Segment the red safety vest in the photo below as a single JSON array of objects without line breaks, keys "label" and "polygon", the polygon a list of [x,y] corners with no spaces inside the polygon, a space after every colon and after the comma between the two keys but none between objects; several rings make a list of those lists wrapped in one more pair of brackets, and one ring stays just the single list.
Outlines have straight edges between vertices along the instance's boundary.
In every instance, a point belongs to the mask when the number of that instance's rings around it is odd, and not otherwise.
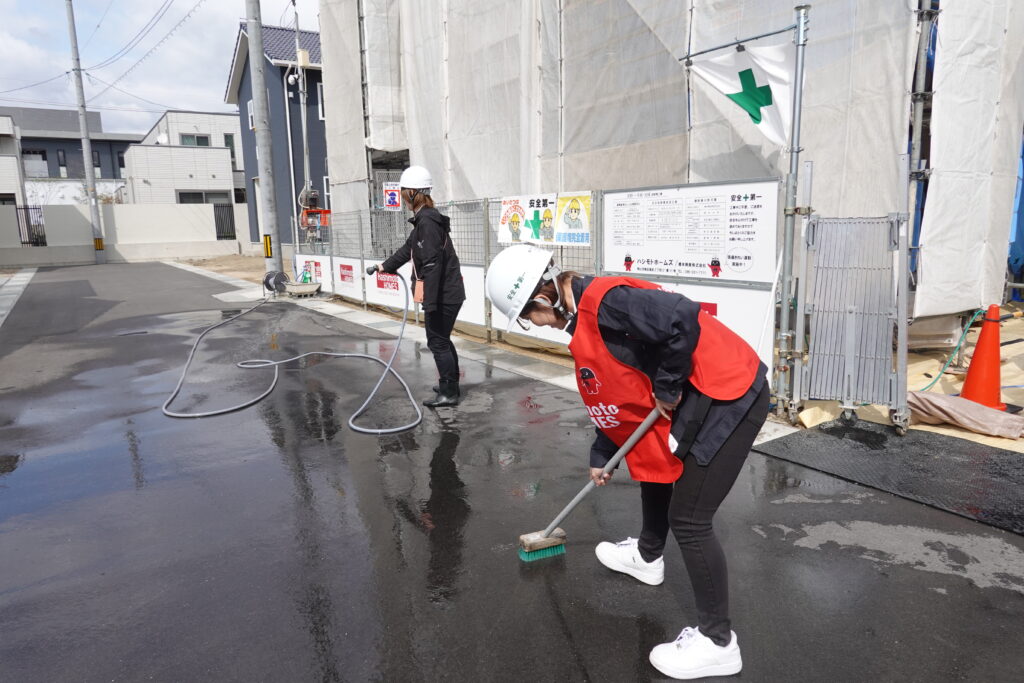
[{"label": "red safety vest", "polygon": [[[608,350],[598,330],[598,307],[609,289],[622,285],[645,289],[660,289],[656,284],[627,277],[598,277],[585,290],[578,305],[576,330],[569,347],[575,362],[578,387],[592,421],[617,445],[623,444],[654,407],[653,386],[646,374],[616,359]],[[733,400],[743,395],[753,383],[760,361],[753,349],[713,316],[703,310],[699,313],[700,337],[692,357],[690,381],[698,390],[714,399]],[[683,464],[669,449],[670,421],[659,419],[626,457],[631,477],[639,481],[670,483],[682,476]]]}]

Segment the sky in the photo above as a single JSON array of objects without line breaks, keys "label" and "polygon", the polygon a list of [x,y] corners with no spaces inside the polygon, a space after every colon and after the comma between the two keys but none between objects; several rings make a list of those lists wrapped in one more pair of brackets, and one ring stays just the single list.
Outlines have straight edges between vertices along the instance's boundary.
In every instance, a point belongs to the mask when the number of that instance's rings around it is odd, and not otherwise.
[{"label": "sky", "polygon": [[[236,107],[223,102],[240,20],[245,20],[245,0],[74,0],[75,17],[86,99],[91,110],[94,104],[111,109],[100,109],[104,132],[145,133],[166,109],[224,112],[236,111]],[[7,91],[57,76],[55,80],[30,88],[0,93],[0,106],[76,108],[75,88],[69,72],[72,66],[65,0],[0,0],[0,91]],[[291,0],[260,0],[263,24],[293,26],[293,16]],[[318,0],[297,0],[300,29],[318,30]],[[93,69],[123,49],[160,11],[164,11],[148,33],[125,54],[109,64]],[[120,81],[115,81],[166,36],[166,40]],[[102,82],[112,83],[124,93],[112,88],[99,95],[107,86]],[[198,4],[191,17],[171,31]]]}]

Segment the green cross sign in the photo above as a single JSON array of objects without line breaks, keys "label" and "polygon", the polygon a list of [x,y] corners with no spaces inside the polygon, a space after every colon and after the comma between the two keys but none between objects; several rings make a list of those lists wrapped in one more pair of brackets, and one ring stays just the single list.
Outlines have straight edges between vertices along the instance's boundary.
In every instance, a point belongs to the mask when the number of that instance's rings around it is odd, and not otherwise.
[{"label": "green cross sign", "polygon": [[747,112],[754,123],[758,124],[762,121],[761,108],[769,106],[773,103],[772,93],[769,85],[757,86],[752,69],[747,69],[738,73],[742,89],[741,92],[726,95]]}]

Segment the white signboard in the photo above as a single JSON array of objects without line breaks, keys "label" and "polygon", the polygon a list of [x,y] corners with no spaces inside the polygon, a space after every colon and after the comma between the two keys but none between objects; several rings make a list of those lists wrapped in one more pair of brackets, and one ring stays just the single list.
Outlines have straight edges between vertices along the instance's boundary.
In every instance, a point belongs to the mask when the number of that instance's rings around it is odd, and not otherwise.
[{"label": "white signboard", "polygon": [[383,209],[400,211],[402,207],[400,186],[400,182],[383,182]]},{"label": "white signboard", "polygon": [[503,198],[498,228],[498,240],[500,244],[528,243],[546,245],[565,245],[590,246],[591,196],[590,192],[566,192],[559,194],[524,195]]},{"label": "white signboard", "polygon": [[[368,277],[364,271],[360,275],[366,279],[366,298],[369,303],[396,308],[400,310],[404,308],[406,300],[405,288],[397,275],[378,272]],[[412,267],[409,262],[398,268],[407,285],[411,281]],[[409,292],[409,307],[412,308],[412,292]]]},{"label": "white signboard", "polygon": [[606,272],[633,274],[651,279],[661,276],[752,282],[771,284],[775,274],[779,183],[775,180],[718,184],[710,184],[605,193],[604,198],[604,268]]},{"label": "white signboard", "polygon": [[774,318],[774,303],[770,290],[755,290],[677,283],[657,283],[665,290],[677,292],[700,304],[702,309],[713,315],[747,342],[753,348],[769,369],[772,365]]},{"label": "white signboard", "polygon": [[334,284],[333,293],[356,299],[362,299],[362,274],[359,259],[334,256],[331,260]]},{"label": "white signboard", "polygon": [[295,282],[310,282],[321,283],[323,292],[333,292],[333,282],[331,270],[331,257],[322,255],[309,255],[295,254]]}]

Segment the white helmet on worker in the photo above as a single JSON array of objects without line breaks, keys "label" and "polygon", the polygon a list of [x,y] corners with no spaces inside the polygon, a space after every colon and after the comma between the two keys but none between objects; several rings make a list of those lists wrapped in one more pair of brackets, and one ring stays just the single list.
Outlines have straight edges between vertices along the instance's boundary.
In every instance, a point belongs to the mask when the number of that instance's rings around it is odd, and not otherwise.
[{"label": "white helmet on worker", "polygon": [[412,189],[417,190],[424,194],[429,194],[432,187],[432,180],[430,172],[425,168],[421,166],[410,166],[401,173],[399,184],[402,189]]},{"label": "white helmet on worker", "polygon": [[545,283],[554,279],[562,270],[554,263],[552,252],[533,245],[522,244],[510,246],[497,254],[488,268],[485,285],[486,293],[493,306],[510,320],[505,331],[510,331],[526,304],[532,300],[537,290]]}]

